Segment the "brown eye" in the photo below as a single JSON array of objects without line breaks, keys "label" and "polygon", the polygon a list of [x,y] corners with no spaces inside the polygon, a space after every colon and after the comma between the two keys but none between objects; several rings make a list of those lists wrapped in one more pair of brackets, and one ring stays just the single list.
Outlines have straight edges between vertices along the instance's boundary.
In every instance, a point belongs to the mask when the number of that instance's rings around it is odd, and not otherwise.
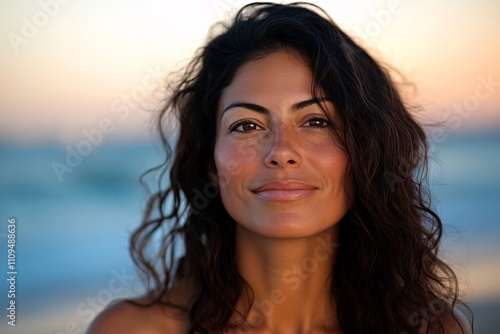
[{"label": "brown eye", "polygon": [[329,121],[325,119],[321,118],[314,118],[310,119],[303,125],[307,127],[322,128],[329,127],[330,125]]},{"label": "brown eye", "polygon": [[257,130],[262,129],[261,127],[250,121],[246,121],[245,120],[234,123],[230,128],[230,132],[234,132],[247,133]]},{"label": "brown eye", "polygon": [[251,123],[245,123],[240,126],[242,130],[242,131],[247,132],[257,129],[257,126],[255,124]]}]

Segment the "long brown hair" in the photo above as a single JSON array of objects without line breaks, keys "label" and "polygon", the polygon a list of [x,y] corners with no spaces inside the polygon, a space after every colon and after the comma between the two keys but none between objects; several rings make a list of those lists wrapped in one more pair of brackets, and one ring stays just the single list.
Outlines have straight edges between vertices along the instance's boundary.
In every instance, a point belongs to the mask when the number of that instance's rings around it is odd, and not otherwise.
[{"label": "long brown hair", "polygon": [[[222,91],[231,81],[239,67],[246,62],[283,49],[297,50],[308,62],[313,72],[313,93],[320,88],[332,101],[341,118],[342,132],[337,134],[349,158],[349,173],[354,189],[353,205],[340,223],[339,246],[331,289],[341,328],[346,333],[421,333],[424,328],[427,333],[445,333],[441,316],[458,302],[458,282],[453,270],[437,256],[443,229],[440,219],[432,208],[427,182],[428,146],[424,130],[412,117],[388,71],[339,28],[323,10],[311,4],[297,3],[286,5],[266,3],[255,3],[244,6],[227,26],[200,49],[179,80],[173,84],[171,94],[157,119],[158,130],[166,153],[165,163],[152,170],[160,173],[159,185],[166,176],[169,181],[150,197],[142,224],[131,237],[131,252],[134,260],[144,276],[153,302],[164,302],[163,297],[175,282],[189,280],[193,287],[193,301],[187,310],[193,333],[218,332],[229,326],[238,300],[243,297],[252,299],[251,289],[237,271],[235,263],[235,222],[227,213],[209,173],[212,168],[216,126],[216,110]],[[179,125],[177,139],[170,138],[165,130],[173,114]],[[239,313],[245,318],[249,310]],[[171,141],[175,141],[175,149],[171,149]]]}]

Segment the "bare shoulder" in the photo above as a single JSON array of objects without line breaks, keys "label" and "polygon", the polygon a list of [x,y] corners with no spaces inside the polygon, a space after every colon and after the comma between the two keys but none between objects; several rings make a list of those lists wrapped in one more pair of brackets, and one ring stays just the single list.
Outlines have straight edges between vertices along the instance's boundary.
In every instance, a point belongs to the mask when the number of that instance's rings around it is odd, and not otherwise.
[{"label": "bare shoulder", "polygon": [[455,310],[447,312],[444,314],[442,319],[446,334],[472,334],[472,330],[468,320],[463,313],[459,310]]},{"label": "bare shoulder", "polygon": [[142,304],[142,299],[135,299],[136,304],[129,301],[122,301],[115,303],[107,308],[100,314],[96,318],[87,330],[87,334],[111,334],[115,333],[126,334],[158,334],[163,333],[184,334],[189,332],[189,323],[187,319],[186,312],[176,308],[163,305],[158,303],[147,306],[137,304]]}]

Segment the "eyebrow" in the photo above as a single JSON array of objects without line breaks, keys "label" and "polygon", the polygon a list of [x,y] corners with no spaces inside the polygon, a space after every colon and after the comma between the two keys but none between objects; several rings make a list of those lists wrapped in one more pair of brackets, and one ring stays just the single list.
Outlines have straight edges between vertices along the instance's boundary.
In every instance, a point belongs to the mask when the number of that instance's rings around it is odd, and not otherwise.
[{"label": "eyebrow", "polygon": [[[247,109],[263,114],[269,115],[270,111],[266,108],[262,106],[256,104],[245,102],[236,102],[228,105],[221,113],[221,119],[226,111],[230,110],[230,109],[239,107]],[[316,104],[327,101],[331,101],[331,99],[326,97],[322,97],[318,98],[313,98],[293,104],[292,109],[295,110],[299,110],[307,107],[311,105]]]}]

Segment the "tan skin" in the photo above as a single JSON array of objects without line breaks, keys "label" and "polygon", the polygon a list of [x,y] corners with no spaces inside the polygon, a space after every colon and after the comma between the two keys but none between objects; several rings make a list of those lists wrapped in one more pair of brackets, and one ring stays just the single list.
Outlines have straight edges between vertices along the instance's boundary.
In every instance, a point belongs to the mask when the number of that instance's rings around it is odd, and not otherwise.
[{"label": "tan skin", "polygon": [[[277,52],[255,61],[248,62],[240,68],[231,84],[223,91],[217,116],[219,120],[214,155],[222,201],[225,207],[238,224],[236,230],[239,271],[253,289],[258,306],[250,312],[249,327],[256,333],[320,333],[338,327],[330,315],[334,313],[328,298],[329,277],[336,252],[337,224],[347,211],[349,206],[344,187],[344,180],[348,159],[339,145],[332,140],[331,125],[321,108],[320,103],[334,116],[331,102],[314,100],[311,92],[312,78],[311,70],[298,56],[284,52]],[[317,240],[322,238],[324,247]]]},{"label": "tan skin", "polygon": [[[343,183],[347,165],[347,157],[331,135],[331,125],[325,115],[323,109],[335,120],[334,106],[327,100],[314,100],[311,92],[312,72],[297,54],[283,51],[273,53],[261,59],[248,62],[239,69],[230,85],[224,89],[217,113],[218,124],[214,159],[221,195],[225,208],[238,224],[236,229],[238,270],[255,292],[255,301],[243,331],[234,330],[227,333],[341,333],[335,314],[335,305],[329,299],[330,274],[335,260],[339,221],[349,208],[348,185]],[[115,333],[188,333],[189,325],[186,312],[157,304],[143,308],[125,303],[119,303],[102,313],[89,328],[88,334]],[[188,309],[190,303],[189,286],[185,284],[172,290],[167,299]],[[464,333],[451,315],[444,317],[447,333]],[[236,307],[243,310],[246,300],[241,300]]]}]

